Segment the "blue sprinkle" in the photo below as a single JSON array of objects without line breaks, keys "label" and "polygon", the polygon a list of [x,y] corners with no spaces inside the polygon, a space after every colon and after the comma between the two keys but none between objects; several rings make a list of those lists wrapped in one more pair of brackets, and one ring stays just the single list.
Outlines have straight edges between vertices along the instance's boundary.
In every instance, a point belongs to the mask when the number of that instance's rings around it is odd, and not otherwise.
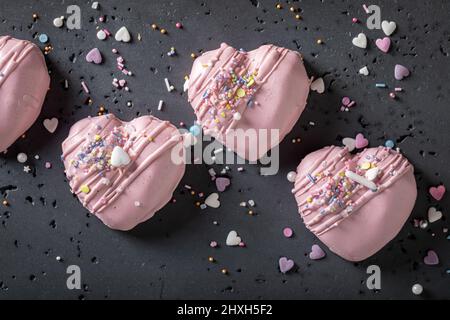
[{"label": "blue sprinkle", "polygon": [[251,97],[247,102],[247,107],[251,107],[253,104],[253,100]]},{"label": "blue sprinkle", "polygon": [[450,234],[449,237],[448,235],[446,239],[449,240],[450,240]]},{"label": "blue sprinkle", "polygon": [[196,125],[192,125],[194,126],[191,126],[189,130],[192,135],[195,136],[199,136],[201,134],[201,130],[200,126]]},{"label": "blue sprinkle", "polygon": [[387,140],[385,143],[385,147],[392,149],[395,145],[394,141],[390,140]]},{"label": "blue sprinkle", "polygon": [[48,42],[49,39],[47,35],[45,34],[40,34],[38,39],[39,39],[40,42],[44,44]]},{"label": "blue sprinkle", "polygon": [[446,272],[448,274],[450,274],[450,269],[447,269]]},{"label": "blue sprinkle", "polygon": [[315,184],[316,181],[314,177],[310,176],[312,175],[308,173],[307,176],[307,177],[311,182],[311,183]]},{"label": "blue sprinkle", "polygon": [[384,83],[377,83],[374,85],[378,88],[385,88],[388,86]]}]

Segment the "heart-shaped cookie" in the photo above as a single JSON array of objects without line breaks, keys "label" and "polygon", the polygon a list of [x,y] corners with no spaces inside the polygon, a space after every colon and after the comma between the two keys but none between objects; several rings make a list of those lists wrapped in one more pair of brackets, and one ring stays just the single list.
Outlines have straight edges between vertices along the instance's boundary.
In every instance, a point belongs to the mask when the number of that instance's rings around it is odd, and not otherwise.
[{"label": "heart-shaped cookie", "polygon": [[297,52],[272,45],[265,45],[255,50],[248,52],[237,50],[223,43],[219,49],[207,52],[195,60],[190,76],[188,93],[190,102],[205,133],[211,135],[230,149],[235,151],[240,157],[253,161],[261,158],[269,150],[275,147],[294,126],[305,107],[309,92],[310,82],[303,64],[301,55]]},{"label": "heart-shaped cookie", "polygon": [[[350,154],[347,148],[332,146],[314,152],[305,157],[297,168],[297,174],[293,193],[298,204],[299,211],[307,227],[332,251],[347,260],[354,261],[361,261],[373,255],[397,235],[412,211],[417,195],[416,185],[412,165],[397,151],[384,147],[366,149],[355,155]],[[378,168],[377,176],[371,181],[365,177],[366,172],[373,168]]]},{"label": "heart-shaped cookie", "polygon": [[144,116],[128,122],[123,122],[110,113],[104,116],[83,119],[72,126],[68,138],[62,143],[63,153],[62,157],[65,167],[65,171],[72,190],[87,209],[98,217],[110,228],[121,230],[128,230],[140,223],[150,218],[170,200],[173,192],[184,174],[185,168],[184,162],[174,161],[172,153],[175,147],[182,149],[183,138],[175,127],[166,121],[162,121],[152,116]]},{"label": "heart-shaped cookie", "polygon": [[50,83],[50,79],[44,58],[39,48],[28,41],[15,39],[9,36],[0,37],[0,130],[0,152],[4,151],[34,123],[40,113],[44,99]]}]

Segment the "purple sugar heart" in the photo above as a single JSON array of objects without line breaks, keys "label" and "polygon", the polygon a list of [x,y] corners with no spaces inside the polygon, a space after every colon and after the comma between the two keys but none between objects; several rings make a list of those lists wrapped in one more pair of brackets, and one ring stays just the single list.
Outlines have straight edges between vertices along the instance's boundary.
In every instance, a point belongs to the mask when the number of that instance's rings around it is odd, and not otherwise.
[{"label": "purple sugar heart", "polygon": [[312,260],[319,260],[325,257],[326,255],[327,254],[323,251],[321,247],[315,244],[314,244],[311,249],[311,251],[309,254],[309,258]]},{"label": "purple sugar heart", "polygon": [[382,39],[377,39],[375,43],[376,43],[376,45],[382,52],[387,53],[389,50],[391,43],[391,41],[389,37],[385,37]]},{"label": "purple sugar heart", "polygon": [[410,75],[410,71],[404,66],[399,64],[396,64],[394,70],[394,76],[396,80],[401,80],[404,78],[409,76]]},{"label": "purple sugar heart", "polygon": [[439,258],[437,254],[434,250],[430,250],[427,252],[427,256],[424,257],[424,262],[426,265],[430,265],[430,266],[439,264]]},{"label": "purple sugar heart", "polygon": [[281,257],[279,260],[279,266],[280,270],[282,273],[286,273],[290,271],[294,266],[294,261],[285,257]]},{"label": "purple sugar heart", "polygon": [[216,185],[218,191],[221,192],[225,191],[225,190],[230,184],[231,183],[229,178],[223,177],[219,177],[215,179]]},{"label": "purple sugar heart", "polygon": [[367,139],[366,139],[362,133],[358,133],[355,139],[355,145],[357,149],[361,149],[366,147],[369,143]]},{"label": "purple sugar heart", "polygon": [[98,48],[93,48],[86,56],[86,61],[92,63],[92,62],[96,64],[100,64],[102,61],[102,56]]}]

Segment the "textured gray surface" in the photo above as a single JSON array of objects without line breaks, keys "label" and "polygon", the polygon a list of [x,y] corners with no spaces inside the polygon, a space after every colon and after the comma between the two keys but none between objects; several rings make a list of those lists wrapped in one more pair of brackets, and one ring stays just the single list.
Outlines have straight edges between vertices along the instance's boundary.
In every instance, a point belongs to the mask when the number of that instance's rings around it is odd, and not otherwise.
[{"label": "textured gray surface", "polygon": [[[394,139],[416,168],[419,195],[412,217],[425,217],[428,206],[435,205],[448,215],[450,196],[436,204],[426,191],[430,186],[449,182],[449,102],[450,3],[446,1],[379,1],[383,19],[394,20],[399,27],[393,36],[393,50],[387,55],[381,53],[372,43],[384,33],[351,23],[352,16],[365,19],[361,1],[295,1],[304,20],[296,21],[285,2],[283,10],[276,10],[274,1],[100,1],[102,11],[91,10],[89,1],[30,1],[0,2],[0,33],[35,41],[36,34],[47,33],[55,50],[46,58],[53,80],[39,121],[0,160],[0,189],[12,206],[0,208],[0,299],[23,298],[232,298],[413,298],[410,286],[419,281],[426,289],[422,298],[450,298],[448,269],[450,264],[449,243],[442,231],[449,221],[438,221],[425,230],[415,228],[409,221],[394,241],[373,257],[359,264],[349,263],[330,253],[323,261],[311,262],[307,256],[311,245],[319,242],[303,225],[296,212],[296,205],[285,177],[307,153],[330,144],[339,144],[341,138],[363,132],[374,147],[389,138]],[[223,42],[250,50],[266,42],[302,51],[310,75],[324,77],[327,87],[325,95],[311,94],[306,111],[281,146],[281,170],[277,176],[259,177],[257,166],[247,166],[244,174],[231,167],[232,186],[221,197],[222,207],[202,211],[195,207],[196,198],[179,188],[175,195],[177,202],[166,206],[155,218],[127,233],[111,231],[89,214],[71,194],[60,161],[60,146],[73,122],[89,115],[95,115],[100,104],[126,120],[148,112],[177,124],[194,122],[193,113],[183,93],[167,93],[162,80],[167,76],[179,90],[192,65],[190,53],[216,49]],[[135,38],[131,44],[117,44],[113,39],[103,42],[96,40],[94,21],[101,12],[107,16],[106,26],[113,31],[125,24]],[[129,79],[131,94],[112,90],[111,75],[115,68],[115,57],[110,51],[117,47],[135,76]],[[190,184],[195,190],[209,193],[215,190],[205,165],[189,166],[181,185]],[[391,87],[397,85],[392,74],[395,63],[405,64],[412,72],[412,76],[399,84],[406,90],[396,102],[388,98],[388,89],[374,89],[375,82],[385,82]],[[82,10],[82,31],[53,28],[52,19],[65,13],[67,5],[77,2]],[[366,268],[372,264],[380,265],[382,272],[382,290],[375,293],[365,288]],[[67,291],[65,269],[70,263],[81,266],[83,290]],[[244,249],[223,246],[227,232],[236,229],[248,245]],[[102,66],[94,66],[85,62],[84,55],[93,47],[98,47],[106,59]],[[288,256],[296,261],[297,271],[283,276],[278,270],[279,256]],[[367,51],[351,46],[351,38],[362,30],[371,41]],[[423,265],[423,257],[428,249],[436,249],[442,261],[437,267]],[[61,121],[56,133],[51,135],[42,127],[42,120],[55,115]],[[345,94],[357,101],[358,106],[348,113],[339,112],[340,100]],[[27,175],[15,158],[18,152],[27,152],[33,173]],[[249,216],[238,203],[253,198],[257,204],[257,216]],[[84,105],[87,96],[79,87],[83,78],[91,89],[92,106]],[[151,30],[150,23],[156,23],[169,31],[167,37]],[[291,226],[295,232],[294,239],[284,239],[281,229]],[[365,64],[372,73],[366,79],[356,73]],[[164,112],[158,112],[155,107],[161,98],[167,103]],[[174,45],[179,57],[169,58],[165,53]],[[209,247],[211,239],[223,245],[216,250]],[[70,90],[62,90],[63,79],[69,79]],[[177,30],[174,25],[179,20],[185,25],[184,30]],[[227,277],[219,273],[223,266],[231,271]],[[304,142],[293,144],[290,140],[300,136]],[[43,168],[46,161],[54,163],[51,170]],[[218,263],[210,264],[207,256],[214,256]],[[40,17],[35,23],[31,17],[35,11]],[[55,256],[63,256],[64,262],[57,262]],[[324,41],[323,45],[315,44],[318,37]],[[128,101],[133,101],[133,108],[125,106]],[[142,34],[142,41],[137,41],[137,32]],[[32,159],[38,153],[41,160]]]}]

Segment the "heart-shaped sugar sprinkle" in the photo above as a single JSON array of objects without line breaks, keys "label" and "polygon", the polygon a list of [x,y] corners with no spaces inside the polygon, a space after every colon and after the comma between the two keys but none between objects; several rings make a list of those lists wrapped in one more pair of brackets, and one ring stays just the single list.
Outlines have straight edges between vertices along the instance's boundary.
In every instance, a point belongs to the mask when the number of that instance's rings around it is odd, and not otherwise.
[{"label": "heart-shaped sugar sprinkle", "polygon": [[424,263],[427,265],[433,266],[434,265],[438,265],[439,263],[439,258],[437,254],[434,250],[429,250],[424,258]]},{"label": "heart-shaped sugar sprinkle", "polygon": [[365,176],[369,181],[374,181],[377,177],[379,173],[379,169],[377,166],[366,171]]},{"label": "heart-shaped sugar sprinkle", "polygon": [[102,57],[101,53],[98,48],[93,48],[86,56],[86,61],[91,63],[100,64],[102,63]]},{"label": "heart-shaped sugar sprinkle", "polygon": [[229,178],[225,177],[219,177],[215,179],[216,186],[218,191],[223,193],[230,184],[231,183]]},{"label": "heart-shaped sugar sprinkle", "polygon": [[317,78],[311,83],[310,88],[311,90],[316,92],[320,94],[322,94],[325,90],[325,84],[323,78]]},{"label": "heart-shaped sugar sprinkle", "polygon": [[430,223],[436,222],[437,221],[441,219],[442,217],[443,216],[441,211],[439,211],[434,207],[430,207],[428,210],[428,219]]},{"label": "heart-shaped sugar sprinkle", "polygon": [[343,144],[346,148],[347,146],[348,151],[351,152],[355,149],[356,145],[356,143],[355,139],[346,137],[342,141]]},{"label": "heart-shaped sugar sprinkle", "polygon": [[396,64],[394,70],[394,76],[396,80],[401,80],[404,78],[409,76],[410,74],[410,73],[409,69],[402,65],[398,64]]},{"label": "heart-shaped sugar sprinkle", "polygon": [[385,37],[382,39],[377,39],[375,43],[378,48],[383,52],[386,53],[389,51],[391,43],[391,41],[389,37]]},{"label": "heart-shaped sugar sprinkle", "polygon": [[45,129],[51,133],[54,133],[56,130],[58,126],[59,122],[57,118],[54,118],[50,119],[45,119],[43,122],[43,126],[44,124]]},{"label": "heart-shaped sugar sprinkle", "polygon": [[115,36],[115,40],[117,41],[126,42],[130,42],[131,40],[131,36],[128,30],[125,26],[123,26],[116,32]]},{"label": "heart-shaped sugar sprinkle", "polygon": [[394,32],[396,29],[396,23],[393,21],[390,22],[385,20],[381,22],[381,27],[384,33],[388,36],[389,36],[394,33]]},{"label": "heart-shaped sugar sprinkle", "polygon": [[368,66],[366,66],[362,67],[359,71],[359,74],[366,76],[370,75],[369,74],[369,71],[367,67]]},{"label": "heart-shaped sugar sprinkle", "polygon": [[434,199],[438,201],[440,201],[443,197],[446,191],[446,189],[444,185],[440,185],[436,187],[431,187],[429,190],[429,192]]},{"label": "heart-shaped sugar sprinkle", "polygon": [[358,36],[352,39],[352,43],[357,47],[365,49],[367,46],[367,38],[365,34],[363,33],[359,33]]},{"label": "heart-shaped sugar sprinkle", "polygon": [[115,146],[112,153],[111,158],[111,165],[114,167],[122,167],[128,165],[131,161],[131,160],[128,154],[121,147],[117,146]]},{"label": "heart-shaped sugar sprinkle", "polygon": [[358,133],[355,139],[355,146],[357,149],[361,149],[367,147],[369,143],[367,139],[366,139],[362,133]]},{"label": "heart-shaped sugar sprinkle", "polygon": [[229,246],[237,246],[242,242],[241,237],[239,237],[236,231],[232,230],[233,231],[230,231],[226,239],[226,245]]},{"label": "heart-shaped sugar sprinkle", "polygon": [[279,260],[279,266],[280,270],[282,273],[286,273],[290,271],[294,266],[294,264],[295,264],[293,260],[289,259],[286,257],[281,257]]},{"label": "heart-shaped sugar sprinkle", "polygon": [[326,255],[326,254],[321,247],[315,244],[314,244],[311,249],[311,251],[309,254],[309,258],[312,260],[319,260],[325,257]]},{"label": "heart-shaped sugar sprinkle", "polygon": [[205,204],[210,207],[214,208],[218,208],[220,206],[219,195],[216,193],[211,193],[205,200]]}]

